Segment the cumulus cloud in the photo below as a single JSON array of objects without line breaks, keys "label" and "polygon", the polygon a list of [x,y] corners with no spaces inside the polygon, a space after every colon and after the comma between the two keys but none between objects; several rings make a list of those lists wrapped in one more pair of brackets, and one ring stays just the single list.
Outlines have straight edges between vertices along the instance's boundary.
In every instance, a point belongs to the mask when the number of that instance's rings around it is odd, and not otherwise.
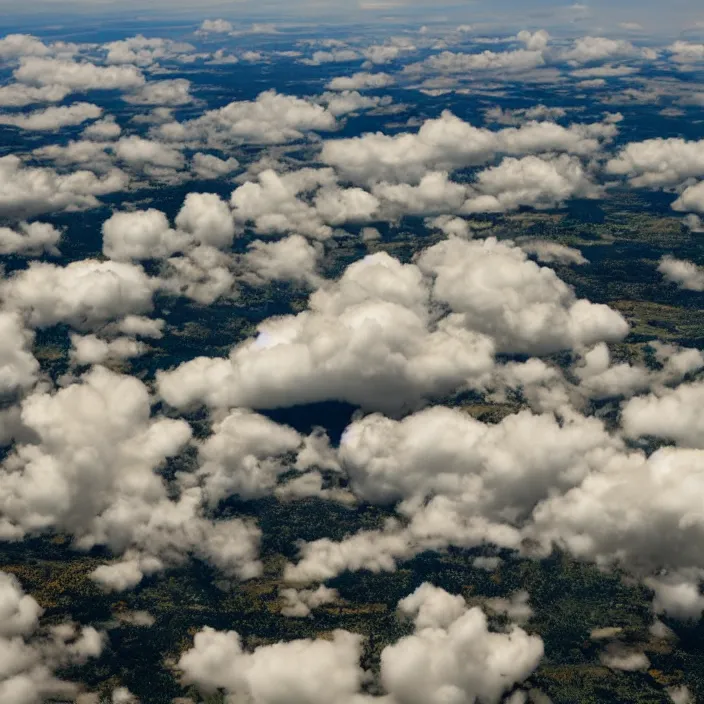
[{"label": "cumulus cloud", "polygon": [[563,61],[576,65],[615,59],[616,58],[636,58],[652,60],[657,59],[657,53],[653,49],[636,47],[631,41],[621,39],[617,40],[600,37],[585,36],[576,40],[571,48],[562,52],[559,57]]},{"label": "cumulus cloud", "polygon": [[349,76],[340,76],[333,79],[328,83],[326,87],[331,90],[338,91],[354,91],[384,88],[394,84],[395,80],[391,75],[381,72],[375,73],[359,72]]},{"label": "cumulus cloud", "polygon": [[233,31],[233,25],[228,21],[221,19],[216,19],[214,20],[204,20],[196,33],[196,34],[205,35],[212,33],[225,34]]},{"label": "cumulus cloud", "polygon": [[634,437],[652,436],[672,440],[683,446],[704,449],[704,422],[697,410],[699,406],[704,400],[704,382],[700,381],[688,384],[683,384],[674,389],[666,388],[652,394],[635,398],[627,402],[622,411],[622,425],[627,436]]},{"label": "cumulus cloud", "polygon": [[704,176],[704,141],[690,141],[679,138],[655,138],[639,142],[632,142],[625,145],[618,154],[606,163],[606,173],[626,177],[632,186],[658,188],[680,184],[688,179]]},{"label": "cumulus cloud", "polygon": [[194,51],[196,47],[185,42],[179,42],[169,39],[138,35],[126,39],[110,42],[102,46],[107,53],[105,59],[106,63],[115,65],[132,64],[142,67],[148,67],[160,60],[172,60]]},{"label": "cumulus cloud", "polygon": [[26,114],[0,114],[0,124],[13,126],[27,131],[55,131],[68,126],[77,126],[87,121],[99,118],[102,114],[102,108],[90,103],[75,103],[68,106],[52,107]]},{"label": "cumulus cloud", "polygon": [[204,401],[211,405],[235,405],[262,408],[331,399],[348,400],[357,404],[399,408],[425,394],[452,388],[463,380],[488,371],[492,366],[492,344],[486,337],[466,330],[456,330],[443,326],[429,330],[428,289],[418,268],[412,265],[403,265],[385,254],[378,254],[351,265],[339,281],[314,293],[308,310],[301,313],[267,320],[259,326],[259,335],[234,348],[229,359],[198,358],[170,372],[159,374],[160,391],[169,404],[181,406]]},{"label": "cumulus cloud", "polygon": [[193,647],[178,661],[186,683],[195,683],[205,694],[221,688],[232,698],[246,698],[254,704],[272,704],[282,698],[304,704],[322,704],[331,700],[342,704],[388,702],[406,704],[422,701],[437,704],[446,700],[448,691],[459,701],[481,701],[497,704],[505,693],[529,676],[544,654],[542,640],[514,626],[506,633],[491,632],[482,610],[467,608],[463,600],[425,583],[415,593],[398,603],[400,611],[415,622],[414,633],[384,648],[381,655],[380,682],[387,694],[382,696],[362,695],[362,685],[372,677],[360,667],[362,638],[345,631],[335,631],[329,639],[301,640],[258,647],[251,653],[244,650],[237,632],[220,632],[207,628],[196,634]]},{"label": "cumulus cloud", "polygon": [[310,616],[313,610],[321,606],[333,603],[339,598],[338,592],[334,590],[321,585],[315,590],[297,590],[293,588],[284,589],[280,590],[279,595],[284,601],[281,611],[282,615],[291,618],[304,618]]},{"label": "cumulus cloud", "polygon": [[404,73],[412,75],[418,73],[429,71],[444,74],[459,74],[482,71],[491,72],[517,72],[526,71],[544,65],[545,61],[542,51],[520,49],[515,51],[497,52],[489,50],[474,54],[458,53],[447,51],[431,56],[422,62],[408,65],[404,69]]},{"label": "cumulus cloud", "polygon": [[627,334],[628,326],[620,315],[607,307],[576,298],[572,290],[551,270],[529,261],[522,250],[491,238],[480,242],[450,239],[425,251],[418,260],[421,270],[435,277],[434,298],[449,305],[454,312],[462,315],[464,327],[492,336],[501,351],[539,354],[562,349],[577,347],[604,340],[618,341]]},{"label": "cumulus cloud", "polygon": [[304,704],[326,704],[332,700],[341,704],[351,704],[356,700],[366,676],[359,664],[362,640],[361,636],[338,630],[334,632],[329,640],[298,640],[259,647],[250,653],[244,650],[239,634],[233,631],[221,632],[206,627],[195,636],[193,648],[182,655],[178,665],[184,674],[184,682],[197,684],[206,694],[223,688],[233,699],[246,698],[254,704],[273,704],[278,701],[289,701]]},{"label": "cumulus cloud", "polygon": [[39,619],[44,611],[32,597],[24,593],[17,579],[12,575],[0,571],[0,613],[2,620],[0,627],[0,650],[2,661],[0,668],[0,698],[14,704],[31,704],[56,698],[73,700],[80,690],[78,685],[57,678],[54,673],[59,668],[84,664],[88,659],[98,657],[103,649],[105,635],[90,627],[79,628],[72,623],[63,623],[47,629],[40,629]]},{"label": "cumulus cloud", "polygon": [[563,154],[556,157],[527,156],[522,158],[507,157],[499,165],[480,172],[473,184],[474,192],[469,192],[469,197],[461,210],[468,213],[485,212],[504,212],[517,209],[522,206],[530,206],[538,209],[556,207],[573,197],[596,198],[602,190],[594,183],[578,158]]},{"label": "cumulus cloud", "polygon": [[572,264],[581,265],[589,262],[583,255],[579,249],[570,247],[546,240],[534,239],[528,239],[524,240],[519,240],[519,245],[523,251],[536,257],[539,262],[546,263]]},{"label": "cumulus cloud", "polygon": [[193,171],[197,177],[208,180],[210,179],[214,180],[230,174],[239,167],[239,162],[233,157],[224,160],[214,155],[198,152],[193,157]]},{"label": "cumulus cloud", "polygon": [[272,90],[260,94],[256,100],[233,102],[223,108],[208,111],[198,118],[181,123],[171,122],[155,128],[155,134],[168,141],[187,142],[213,148],[246,143],[277,144],[304,138],[305,133],[318,130],[325,131],[334,130],[337,126],[335,118],[331,113],[320,105],[304,99],[280,94]]},{"label": "cumulus cloud", "polygon": [[6,305],[24,313],[32,326],[43,327],[65,322],[79,329],[89,329],[95,326],[126,315],[148,312],[152,309],[152,295],[155,287],[142,268],[125,263],[108,261],[104,262],[87,259],[70,263],[64,267],[42,262],[32,262],[28,268],[15,274],[0,285],[0,293]]},{"label": "cumulus cloud", "polygon": [[549,107],[542,104],[539,104],[531,108],[516,109],[503,108],[499,106],[489,109],[484,112],[486,122],[493,122],[505,125],[519,125],[527,121],[533,120],[542,121],[555,120],[566,116],[567,112],[564,108],[554,107]]},{"label": "cumulus cloud", "polygon": [[[259,325],[259,335],[232,349],[229,359],[195,359],[170,372],[159,374],[160,392],[169,403],[180,407],[196,403],[263,408],[329,399],[345,400],[368,407],[396,409],[478,378],[493,368],[493,351],[544,353],[592,344],[604,340],[622,340],[629,328],[621,316],[607,307],[581,300],[550,270],[529,261],[521,249],[491,239],[481,242],[452,239],[424,251],[416,264],[403,265],[382,252],[350,265],[339,281],[322,287],[311,296],[309,309],[299,314],[270,319]],[[435,322],[428,306],[431,298],[451,308],[450,316]],[[322,334],[328,343],[322,346],[314,341]]]},{"label": "cumulus cloud", "polygon": [[102,224],[103,242],[103,251],[106,256],[117,261],[123,261],[165,258],[176,252],[181,251],[189,244],[190,240],[187,236],[172,229],[164,213],[155,209],[126,212],[117,212]]},{"label": "cumulus cloud", "polygon": [[605,461],[602,468],[586,477],[581,484],[563,495],[556,495],[546,500],[535,512],[534,536],[551,540],[569,550],[578,558],[592,561],[606,566],[617,563],[641,577],[647,577],[658,571],[671,575],[665,582],[692,583],[692,571],[701,572],[703,558],[699,546],[702,523],[692,503],[704,475],[702,451],[665,447],[646,458],[641,452],[615,455]]},{"label": "cumulus cloud", "polygon": [[415,633],[385,648],[381,656],[381,681],[395,703],[403,704],[421,701],[440,704],[450,692],[459,701],[474,701],[499,702],[502,695],[526,678],[537,666],[543,655],[543,645],[540,637],[527,635],[523,630],[515,626],[507,633],[494,633],[489,630],[486,617],[479,608],[467,608],[460,597],[452,597],[443,590],[425,583],[410,596],[399,602],[399,609],[415,619]]},{"label": "cumulus cloud", "polygon": [[30,331],[26,330],[20,317],[16,314],[0,310],[0,372],[0,398],[24,389],[31,387],[36,380],[39,370],[39,364],[32,354],[31,349],[34,337]]},{"label": "cumulus cloud", "polygon": [[62,234],[60,230],[47,223],[37,222],[20,222],[16,229],[5,227],[0,227],[0,254],[18,254],[26,256],[37,256],[46,253],[53,255],[59,254],[57,247]]},{"label": "cumulus cloud", "polygon": [[237,295],[233,288],[235,281],[235,276],[232,270],[234,265],[233,258],[220,250],[208,245],[200,245],[188,250],[183,256],[169,258],[166,262],[161,274],[160,285],[165,289],[177,295],[184,295],[202,305],[209,305],[221,297]]},{"label": "cumulus cloud", "polygon": [[235,224],[230,210],[227,204],[215,194],[191,192],[187,195],[183,205],[176,218],[175,223],[179,229],[187,233],[199,244],[225,249],[231,247],[235,233]]},{"label": "cumulus cloud", "polygon": [[551,38],[549,34],[546,30],[540,30],[533,32],[522,30],[517,34],[516,38],[520,41],[525,44],[526,48],[530,50],[539,51],[544,50],[547,46]]},{"label": "cumulus cloud", "polygon": [[373,414],[347,427],[340,445],[341,466],[350,478],[352,489],[363,499],[377,503],[392,504],[400,501],[398,510],[410,520],[404,527],[394,522],[377,531],[363,531],[338,543],[323,539],[303,546],[298,564],[288,566],[285,577],[295,582],[326,580],[347,569],[394,570],[397,562],[426,550],[450,546],[471,547],[488,542],[515,549],[520,543],[520,527],[529,525],[532,513],[552,492],[566,491],[580,482],[622,446],[618,440],[610,437],[599,420],[573,415],[562,419],[562,425],[552,413],[536,415],[526,411],[509,417],[496,425],[487,425],[458,410],[435,406],[399,421]]},{"label": "cumulus cloud", "polygon": [[109,360],[123,360],[140,356],[146,352],[146,345],[126,337],[122,337],[109,341],[101,339],[94,335],[83,336],[71,334],[70,338],[72,346],[70,353],[71,360],[77,365],[88,365],[101,364]]},{"label": "cumulus cloud", "polygon": [[0,87],[0,107],[6,107],[19,108],[38,103],[51,103],[60,102],[72,92],[70,87],[59,85],[50,85],[38,87],[26,85],[21,83],[14,83]]},{"label": "cumulus cloud", "polygon": [[71,533],[79,550],[98,544],[106,545],[123,558],[97,569],[92,576],[105,589],[125,589],[138,583],[144,575],[184,561],[190,553],[212,563],[230,577],[248,578],[257,575],[262,567],[257,560],[259,530],[237,518],[214,523],[203,516],[203,497],[199,488],[185,489],[175,496],[156,470],[191,439],[191,429],[185,421],[151,417],[151,400],[145,386],[135,378],[115,374],[97,366],[77,381],[53,393],[39,390],[22,401],[21,419],[33,440],[17,444],[0,471],[1,534],[7,539],[51,529]]},{"label": "cumulus cloud", "polygon": [[682,260],[666,255],[659,261],[658,270],[667,281],[677,284],[679,288],[695,291],[704,291],[704,270],[692,261]]},{"label": "cumulus cloud", "polygon": [[615,125],[606,123],[574,124],[566,128],[551,122],[530,122],[517,128],[508,128],[496,131],[475,127],[446,111],[438,118],[425,121],[417,133],[403,133],[392,136],[381,133],[366,134],[360,137],[325,141],[320,160],[334,167],[346,177],[355,181],[417,182],[429,170],[451,170],[488,163],[499,154],[517,155],[562,152],[578,155],[588,155],[598,151],[603,141],[612,139],[618,133]]},{"label": "cumulus cloud", "polygon": [[194,100],[190,93],[190,81],[182,78],[165,80],[149,82],[144,85],[137,91],[124,96],[124,100],[130,104],[150,106],[154,105],[167,106],[177,106],[186,105]]},{"label": "cumulus cloud", "polygon": [[325,239],[332,236],[332,228],[324,222],[314,207],[298,196],[313,192],[323,185],[335,186],[335,177],[332,170],[319,170],[307,168],[290,173],[278,174],[273,169],[266,169],[257,175],[257,181],[249,181],[240,186],[232,193],[230,203],[236,221],[242,225],[252,223],[257,234],[272,234],[278,232],[290,232],[303,234],[316,239]]},{"label": "cumulus cloud", "polygon": [[627,671],[647,670],[650,666],[650,662],[646,655],[641,651],[632,648],[628,648],[618,643],[613,643],[608,645],[605,651],[600,654],[600,661],[606,666],[614,670]]},{"label": "cumulus cloud", "polygon": [[682,40],[678,40],[668,47],[668,50],[671,54],[670,59],[676,63],[683,65],[695,64],[704,61],[704,44]]},{"label": "cumulus cloud", "polygon": [[316,270],[321,253],[319,249],[308,243],[306,239],[299,235],[291,235],[283,239],[272,242],[255,241],[249,245],[248,250],[241,260],[245,272],[243,278],[251,282],[286,281],[319,285],[322,281]]},{"label": "cumulus cloud", "polygon": [[0,157],[0,215],[8,217],[26,218],[48,212],[65,210],[74,211],[98,206],[99,202],[96,196],[117,192],[126,189],[130,177],[118,169],[112,169],[103,176],[97,176],[91,171],[80,170],[67,174],[62,174],[51,168],[25,166],[20,158],[13,155]]},{"label": "cumulus cloud", "polygon": [[82,138],[87,139],[108,140],[118,138],[121,134],[122,130],[113,116],[108,116],[103,119],[95,122],[84,129],[82,133]]},{"label": "cumulus cloud", "polygon": [[674,210],[686,212],[694,212],[704,214],[704,180],[695,185],[689,186],[684,190],[676,201],[671,206]]},{"label": "cumulus cloud", "polygon": [[92,90],[129,90],[139,88],[145,84],[145,79],[141,71],[134,66],[99,66],[90,62],[30,56],[23,58],[13,75],[17,81],[33,86],[63,86],[73,91],[80,92]]}]

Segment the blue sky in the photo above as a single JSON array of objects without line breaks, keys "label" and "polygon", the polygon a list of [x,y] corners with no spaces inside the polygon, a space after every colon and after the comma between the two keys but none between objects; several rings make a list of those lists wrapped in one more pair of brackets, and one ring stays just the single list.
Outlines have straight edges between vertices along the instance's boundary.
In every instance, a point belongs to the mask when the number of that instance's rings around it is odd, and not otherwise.
[{"label": "blue sky", "polygon": [[674,0],[666,4],[655,0],[609,2],[605,0],[571,4],[554,0],[527,2],[516,0],[442,0],[438,2],[423,0],[260,0],[203,0],[197,3],[192,0],[151,0],[145,9],[145,3],[134,0],[33,0],[29,11],[26,3],[15,0],[0,0],[0,8],[6,25],[15,22],[39,23],[59,22],[68,15],[79,14],[91,16],[123,16],[128,13],[134,19],[134,9],[138,8],[144,18],[182,19],[209,16],[244,21],[261,18],[276,21],[328,21],[351,22],[405,20],[412,22],[466,22],[485,27],[487,31],[511,31],[517,28],[546,28],[567,34],[598,33],[604,35],[632,34],[677,36],[704,35],[704,7],[699,0]]}]

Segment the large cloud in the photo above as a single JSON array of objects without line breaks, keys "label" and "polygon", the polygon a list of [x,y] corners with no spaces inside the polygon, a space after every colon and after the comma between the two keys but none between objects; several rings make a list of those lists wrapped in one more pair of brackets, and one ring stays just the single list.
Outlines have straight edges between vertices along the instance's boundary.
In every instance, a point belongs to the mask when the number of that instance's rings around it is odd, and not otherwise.
[{"label": "large cloud", "polygon": [[490,632],[486,617],[479,608],[467,608],[462,597],[455,597],[426,583],[399,604],[400,612],[415,621],[414,633],[382,650],[380,680],[387,694],[380,696],[362,694],[362,685],[371,678],[359,665],[362,641],[360,636],[337,630],[328,639],[299,640],[258,647],[251,653],[244,650],[240,637],[235,631],[220,632],[207,628],[196,634],[193,647],[178,661],[186,683],[195,683],[206,694],[222,688],[233,700],[245,700],[254,704],[273,704],[284,700],[293,704],[321,704],[333,701],[340,704],[408,704],[482,701],[488,704],[498,704],[504,694],[526,678],[537,666],[543,654],[542,640],[514,626],[506,633]]},{"label": "large cloud", "polygon": [[[159,376],[160,392],[169,403],[180,407],[202,402],[215,406],[237,405],[264,408],[331,399],[346,400],[366,407],[396,410],[414,404],[425,396],[446,393],[491,371],[493,351],[545,353],[624,338],[629,327],[620,315],[607,307],[576,298],[572,291],[553,271],[530,262],[523,251],[492,239],[480,242],[451,239],[423,252],[416,265],[403,265],[385,254],[376,254],[350,266],[338,282],[321,288],[311,297],[309,311],[269,320],[259,325],[259,336],[234,347],[228,359],[197,358]],[[435,300],[449,306],[452,313],[440,321],[433,320],[429,305],[431,292]]]},{"label": "large cloud", "polygon": [[611,139],[617,132],[615,125],[606,123],[574,124],[567,128],[551,122],[530,122],[518,128],[508,128],[496,131],[475,127],[445,110],[439,118],[427,120],[416,133],[403,133],[392,136],[381,133],[368,134],[358,137],[325,141],[320,160],[338,169],[346,177],[360,182],[387,180],[391,182],[406,181],[417,182],[429,170],[451,170],[490,162],[500,153],[512,155],[534,154],[550,152],[565,152],[578,155],[588,155],[598,151],[603,141]]},{"label": "large cloud", "polygon": [[339,282],[317,291],[311,298],[310,309],[299,314],[272,319],[260,324],[258,336],[234,347],[228,359],[197,358],[171,372],[158,375],[160,392],[169,403],[180,407],[201,401],[216,406],[238,405],[262,408],[331,399],[347,400],[357,404],[396,409],[415,402],[424,395],[450,390],[467,379],[491,370],[493,346],[487,337],[464,330],[456,330],[442,325],[429,328],[428,288],[418,267],[402,264],[385,254],[377,254],[350,266]]},{"label": "large cloud", "polygon": [[551,413],[536,415],[526,411],[508,417],[497,425],[485,425],[459,410],[438,407],[424,410],[399,422],[376,414],[352,423],[343,434],[339,452],[342,469],[348,473],[353,490],[362,498],[377,503],[399,503],[397,509],[407,520],[404,525],[392,521],[381,530],[360,532],[338,543],[324,539],[303,546],[298,564],[288,566],[284,575],[293,582],[323,581],[346,570],[369,569],[375,571],[395,569],[396,563],[428,549],[440,549],[450,545],[470,547],[487,542],[518,549],[522,530],[531,523],[532,512],[547,498],[576,486],[622,448],[622,442],[608,435],[600,421],[569,413],[559,418]]},{"label": "large cloud", "polygon": [[0,285],[0,295],[4,298],[6,305],[25,313],[32,326],[43,327],[65,322],[79,328],[89,329],[99,324],[131,314],[149,312],[152,307],[152,296],[155,286],[153,282],[140,267],[129,264],[109,261],[103,262],[88,259],[73,262],[64,267],[41,262],[33,262],[28,269],[18,272]]},{"label": "large cloud", "polygon": [[191,553],[211,561],[230,576],[251,577],[261,570],[256,558],[260,531],[236,518],[215,523],[203,518],[201,490],[185,489],[174,498],[165,481],[156,471],[169,458],[177,454],[191,438],[191,429],[185,421],[151,417],[151,400],[145,386],[135,378],[117,375],[97,366],[78,381],[54,393],[39,390],[22,401],[21,422],[33,440],[18,444],[0,469],[0,534],[6,539],[53,529],[72,534],[79,549],[103,543],[123,557],[122,561],[98,568],[93,577],[106,588],[119,589],[136,585],[144,575],[182,561]]},{"label": "large cloud", "polygon": [[489,335],[495,340],[499,350],[509,352],[543,353],[586,345],[602,340],[613,341],[622,339],[628,333],[628,326],[620,315],[607,307],[576,298],[572,290],[552,270],[529,261],[521,249],[491,239],[469,242],[455,238],[440,243],[422,254],[418,261],[420,268],[435,277],[434,298],[449,305],[454,312],[462,314],[467,328]]}]

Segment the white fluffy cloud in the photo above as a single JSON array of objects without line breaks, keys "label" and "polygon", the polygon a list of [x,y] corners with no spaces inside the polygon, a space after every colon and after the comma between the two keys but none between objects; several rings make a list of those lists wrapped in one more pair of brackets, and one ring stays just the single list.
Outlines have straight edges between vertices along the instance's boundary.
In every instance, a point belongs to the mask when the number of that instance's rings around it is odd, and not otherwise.
[{"label": "white fluffy cloud", "polygon": [[625,405],[622,412],[622,422],[625,433],[631,437],[653,436],[674,441],[683,446],[704,449],[704,420],[698,410],[704,400],[704,382],[695,382],[690,384],[684,384],[672,389],[666,388],[650,395],[633,398]]},{"label": "white fluffy cloud", "polygon": [[657,58],[657,53],[651,49],[637,47],[628,40],[586,36],[575,40],[572,48],[564,51],[559,55],[560,59],[576,65],[620,58],[637,58],[653,60]]},{"label": "white fluffy cloud", "polygon": [[215,523],[203,517],[203,497],[199,489],[183,489],[175,499],[156,469],[185,446],[191,438],[191,429],[185,421],[151,417],[151,400],[145,386],[135,378],[115,374],[96,366],[78,381],[53,393],[39,390],[22,401],[21,420],[33,440],[17,444],[0,471],[0,533],[6,538],[57,529],[72,534],[78,547],[85,548],[104,543],[123,559],[96,569],[94,579],[106,589],[121,589],[136,585],[143,576],[183,561],[191,553],[211,562],[229,576],[247,578],[257,575],[261,568],[256,558],[260,533],[255,527],[236,518]]},{"label": "white fluffy cloud", "polygon": [[598,341],[614,341],[622,339],[628,333],[628,325],[620,315],[606,306],[593,304],[586,300],[576,298],[573,292],[551,269],[540,267],[527,259],[526,255],[519,247],[513,247],[491,238],[480,242],[451,239],[440,243],[422,254],[417,263],[423,271],[435,276],[434,298],[449,305],[454,312],[462,314],[465,327],[493,336],[499,350],[509,352],[543,353],[593,344]]},{"label": "white fluffy cloud", "polygon": [[[418,265],[403,265],[385,254],[375,254],[351,265],[339,281],[323,287],[311,296],[309,310],[260,323],[258,335],[232,349],[229,359],[197,358],[159,376],[159,390],[168,402],[179,407],[203,402],[215,406],[272,407],[330,399],[346,400],[366,407],[396,409],[418,402],[424,396],[445,393],[492,370],[493,351],[547,353],[625,337],[629,327],[620,315],[607,307],[581,300],[550,270],[529,261],[522,250],[490,239],[482,242],[453,239],[436,245],[419,256]],[[429,306],[431,292],[433,299],[450,307],[451,314],[439,322],[433,321]]]},{"label": "white fluffy cloud", "polygon": [[238,169],[239,163],[233,156],[225,160],[221,159],[215,155],[198,152],[193,157],[193,170],[196,175],[203,179],[216,179],[227,175]]},{"label": "white fluffy cloud", "polygon": [[0,310],[0,398],[31,386],[36,380],[40,366],[30,351],[33,340],[33,334],[26,330],[20,317],[16,314]]},{"label": "white fluffy cloud", "polygon": [[171,79],[146,83],[137,91],[124,96],[124,100],[129,103],[135,105],[144,105],[151,106],[155,105],[166,106],[177,106],[186,105],[194,100],[190,93],[190,81],[180,78],[178,79]]},{"label": "white fluffy cloud", "polygon": [[45,252],[54,255],[58,254],[57,245],[61,237],[62,232],[48,223],[34,222],[30,223],[20,222],[16,229],[5,227],[0,227],[0,254],[19,254],[27,256],[33,256],[40,255]]},{"label": "white fluffy cloud", "polygon": [[79,62],[71,60],[37,57],[27,57],[22,59],[20,65],[13,74],[17,81],[34,86],[65,86],[73,91],[80,92],[91,90],[129,90],[139,88],[144,85],[145,79],[140,70],[133,66],[112,66],[102,67],[86,61]]},{"label": "white fluffy cloud", "polygon": [[682,40],[678,40],[668,47],[668,51],[671,52],[671,60],[679,64],[687,65],[688,64],[695,64],[704,61],[704,44]]},{"label": "white fluffy cloud", "polygon": [[245,271],[243,278],[251,282],[286,281],[319,285],[322,280],[316,272],[317,265],[321,254],[320,249],[308,243],[306,239],[299,235],[291,235],[283,239],[272,242],[255,241],[249,245],[247,253],[242,257],[242,265]]},{"label": "white fluffy cloud", "polygon": [[704,269],[693,262],[682,260],[666,255],[659,261],[658,270],[667,281],[677,284],[680,288],[695,291],[704,291]]},{"label": "white fluffy cloud", "polygon": [[363,72],[359,72],[349,76],[339,76],[331,80],[327,85],[328,90],[343,91],[349,90],[356,91],[362,90],[384,88],[394,84],[395,80],[391,75],[381,72],[375,73]]},{"label": "white fluffy cloud", "polygon": [[102,46],[107,53],[105,60],[107,64],[121,65],[126,64],[132,64],[142,67],[147,67],[161,60],[171,60],[182,57],[196,50],[194,46],[185,42],[177,42],[173,40],[155,37],[145,37],[141,34],[123,40],[113,41]]},{"label": "white fluffy cloud", "polygon": [[146,345],[126,337],[122,337],[109,341],[101,339],[94,335],[83,336],[71,334],[71,340],[72,348],[70,352],[71,361],[79,365],[88,365],[101,364],[109,360],[122,360],[140,356],[146,352]]},{"label": "white fluffy cloud", "polygon": [[530,206],[536,208],[553,208],[574,197],[590,198],[597,197],[602,190],[594,183],[578,158],[563,154],[556,157],[527,156],[522,158],[507,157],[500,164],[479,173],[473,185],[474,190],[462,208],[463,212],[503,212],[517,209],[522,206]]},{"label": "white fluffy cloud", "polygon": [[99,202],[95,196],[121,191],[126,188],[130,178],[118,169],[111,170],[103,176],[96,176],[93,172],[81,170],[66,174],[62,174],[50,168],[30,167],[24,165],[19,157],[12,155],[0,157],[0,216],[29,217],[48,212],[67,210],[73,211],[97,206]]},{"label": "white fluffy cloud", "polygon": [[72,92],[68,86],[52,85],[38,87],[34,86],[30,86],[20,83],[15,83],[0,87],[0,107],[9,107],[18,108],[27,106],[35,103],[54,102],[61,102],[64,98]]},{"label": "white fluffy cloud", "polygon": [[53,699],[69,699],[73,701],[79,690],[78,685],[58,679],[54,673],[57,669],[71,665],[79,665],[101,654],[104,643],[104,635],[91,627],[79,628],[70,623],[64,623],[40,630],[39,619],[43,611],[34,599],[24,593],[17,579],[12,575],[0,571],[0,613],[2,622],[0,629],[0,699],[15,704],[36,704]]},{"label": "white fluffy cloud", "polygon": [[458,53],[447,51],[432,56],[420,63],[408,65],[403,73],[412,74],[425,71],[430,71],[445,74],[456,74],[483,71],[496,72],[517,72],[529,70],[544,65],[545,61],[542,51],[520,49],[515,51],[497,52],[487,50],[476,54]]},{"label": "white fluffy cloud", "polygon": [[318,104],[296,97],[279,94],[272,90],[262,93],[253,101],[233,102],[223,108],[208,111],[198,118],[181,123],[171,122],[155,128],[155,134],[164,139],[172,141],[184,141],[214,148],[245,143],[277,144],[300,139],[308,132],[317,130],[330,131],[337,127],[335,117],[327,110]]},{"label": "white fluffy cloud", "polygon": [[172,229],[164,213],[155,209],[127,212],[117,212],[103,223],[103,251],[106,256],[117,261],[123,261],[165,258],[187,247],[190,241],[189,237]]},{"label": "white fluffy cloud", "polygon": [[183,231],[189,233],[197,243],[224,249],[229,248],[232,244],[235,233],[235,226],[232,214],[227,204],[215,194],[191,192],[187,195],[183,205],[175,220],[175,224]]},{"label": "white fluffy cloud", "polygon": [[150,311],[152,307],[152,295],[155,285],[141,268],[130,264],[110,261],[102,262],[88,259],[70,263],[64,267],[41,262],[33,262],[27,269],[17,273],[2,283],[0,293],[6,305],[25,313],[32,326],[45,327],[64,321],[80,329],[89,329],[99,324],[131,314],[137,314]]},{"label": "white fluffy cloud", "polygon": [[493,347],[489,339],[470,331],[450,329],[444,326],[429,331],[428,289],[418,268],[412,265],[403,265],[385,254],[377,254],[350,266],[340,281],[319,290],[311,296],[310,309],[299,314],[267,320],[259,326],[259,335],[233,348],[229,359],[198,358],[170,372],[159,374],[159,387],[164,398],[173,405],[182,406],[204,401],[212,406],[235,405],[262,408],[331,399],[348,400],[357,404],[398,408],[428,393],[449,390],[465,379],[480,375],[491,368]]},{"label": "white fluffy cloud", "polygon": [[313,610],[321,606],[335,602],[339,597],[338,592],[334,590],[321,585],[316,590],[297,590],[293,588],[284,589],[280,590],[279,595],[284,601],[281,612],[283,616],[294,618],[304,618],[310,616]]},{"label": "white fluffy cloud", "polygon": [[606,123],[574,124],[567,128],[551,122],[530,122],[518,128],[508,128],[496,131],[475,127],[446,111],[438,118],[425,121],[417,133],[403,133],[393,136],[378,133],[368,134],[358,137],[326,141],[321,152],[321,160],[337,169],[346,177],[356,181],[416,182],[429,170],[451,170],[490,162],[499,154],[519,155],[552,152],[564,152],[579,155],[587,155],[598,151],[603,141],[610,139],[618,133],[615,125]]},{"label": "white fluffy cloud", "polygon": [[674,210],[686,212],[694,212],[704,214],[704,180],[698,183],[688,187],[684,190],[676,201],[671,206]]},{"label": "white fluffy cloud", "polygon": [[362,636],[342,631],[335,631],[330,640],[300,640],[260,647],[250,653],[244,650],[239,636],[235,631],[219,632],[207,627],[195,636],[194,647],[182,655],[178,663],[186,683],[195,683],[205,692],[213,692],[222,687],[233,699],[245,699],[255,704],[273,704],[280,701],[286,701],[292,704],[327,704],[332,701],[341,704],[351,704],[355,701],[366,675],[359,664]]},{"label": "white fluffy cloud", "polygon": [[570,247],[546,240],[534,239],[527,239],[519,242],[519,245],[524,252],[534,255],[539,262],[546,263],[575,264],[580,265],[588,263],[588,261],[583,255],[579,249]]},{"label": "white fluffy cloud", "polygon": [[385,648],[381,656],[381,681],[395,703],[402,704],[415,704],[421,702],[440,704],[448,700],[448,696],[459,702],[472,702],[479,701],[496,704],[504,694],[531,674],[543,656],[543,643],[539,637],[526,634],[522,629],[514,626],[506,633],[494,633],[489,630],[486,617],[478,607],[467,609],[457,597],[453,598],[445,592],[426,583],[399,604],[401,611],[415,618],[416,632]]},{"label": "white fluffy cloud", "polygon": [[252,653],[245,651],[237,632],[220,632],[207,628],[196,634],[193,647],[178,661],[186,683],[195,683],[205,693],[221,688],[233,699],[246,699],[254,704],[271,704],[284,700],[298,704],[321,704],[332,701],[342,704],[372,704],[385,701],[391,704],[442,703],[450,695],[458,702],[484,701],[488,704],[498,704],[504,694],[526,678],[537,666],[543,654],[542,640],[514,626],[506,633],[490,632],[486,617],[479,608],[468,609],[461,597],[454,597],[426,583],[399,604],[400,611],[415,621],[414,633],[388,646],[382,651],[380,681],[387,694],[379,697],[362,694],[362,685],[371,678],[359,665],[362,641],[360,636],[337,630],[329,639],[301,640],[258,647]]},{"label": "white fluffy cloud", "polygon": [[704,176],[704,141],[690,141],[679,138],[655,138],[639,142],[629,143],[614,157],[607,162],[605,171],[609,174],[627,177],[632,186],[658,188],[680,184],[688,179]]},{"label": "white fluffy cloud", "polygon": [[102,114],[102,108],[90,103],[83,102],[61,107],[52,107],[26,114],[0,114],[0,124],[14,126],[24,130],[35,131],[55,131],[67,126],[75,126],[87,121],[99,118]]}]

